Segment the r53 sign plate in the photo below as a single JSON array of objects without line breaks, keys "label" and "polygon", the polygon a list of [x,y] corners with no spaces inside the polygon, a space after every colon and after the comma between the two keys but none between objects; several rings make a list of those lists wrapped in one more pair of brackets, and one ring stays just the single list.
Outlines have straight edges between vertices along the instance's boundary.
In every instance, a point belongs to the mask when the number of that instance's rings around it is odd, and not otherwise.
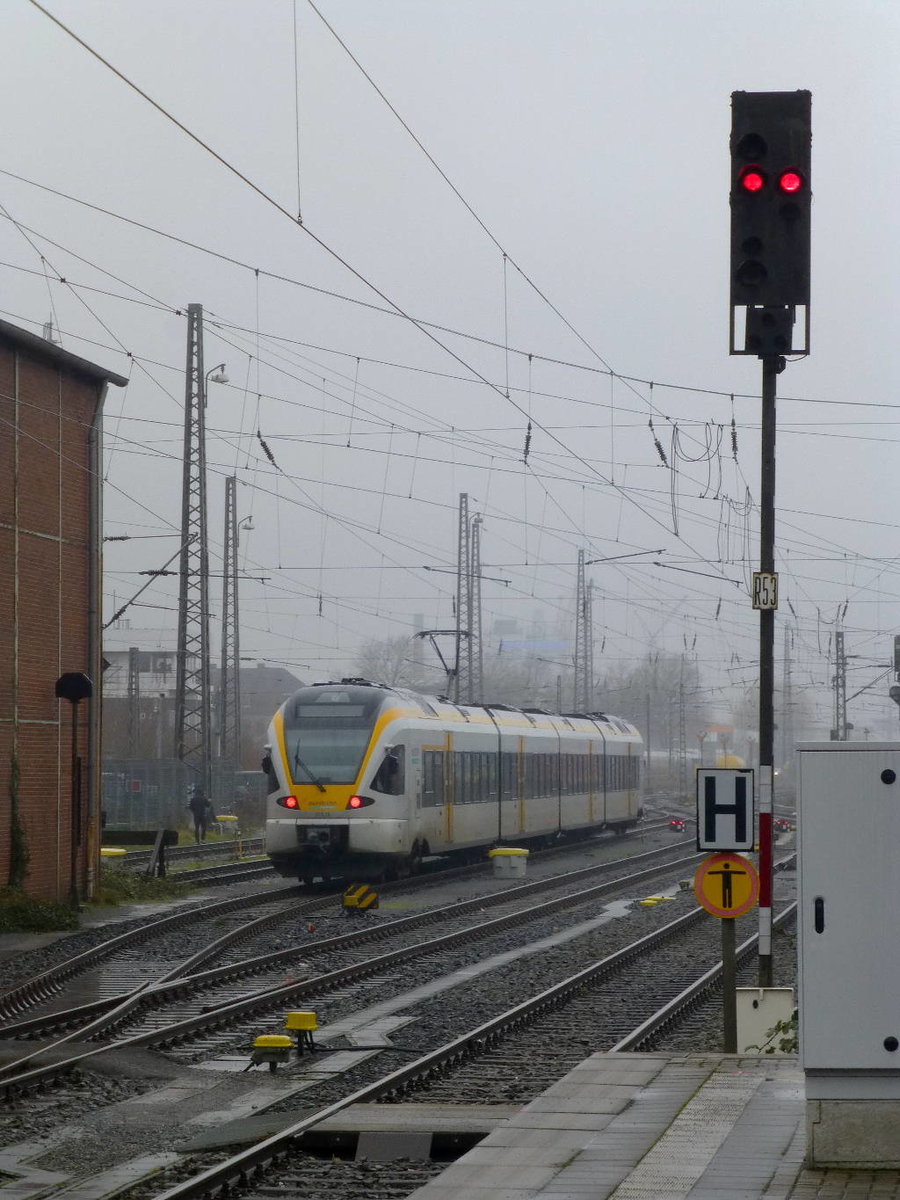
[{"label": "r53 sign plate", "polygon": [[752,578],[752,606],[754,610],[767,609],[778,609],[778,577],[776,573],[754,572]]}]

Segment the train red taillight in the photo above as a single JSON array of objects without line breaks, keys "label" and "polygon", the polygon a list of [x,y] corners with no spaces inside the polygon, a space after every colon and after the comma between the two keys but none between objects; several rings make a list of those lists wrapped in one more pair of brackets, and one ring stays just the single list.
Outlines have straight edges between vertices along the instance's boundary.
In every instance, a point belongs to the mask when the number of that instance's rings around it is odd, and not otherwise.
[{"label": "train red taillight", "polygon": [[297,809],[299,805],[297,798],[293,795],[289,795],[278,799],[277,803],[286,808],[293,809]]},{"label": "train red taillight", "polygon": [[369,806],[375,803],[374,798],[357,795],[350,796],[348,803],[348,808],[355,809]]}]

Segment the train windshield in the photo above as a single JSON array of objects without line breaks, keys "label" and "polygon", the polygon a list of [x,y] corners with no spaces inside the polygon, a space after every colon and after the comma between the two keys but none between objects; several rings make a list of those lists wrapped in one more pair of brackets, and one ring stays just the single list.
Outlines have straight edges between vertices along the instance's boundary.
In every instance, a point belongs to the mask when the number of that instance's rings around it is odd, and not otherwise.
[{"label": "train windshield", "polygon": [[384,693],[358,687],[334,687],[305,688],[293,697],[284,710],[285,751],[293,782],[297,784],[318,784],[353,783],[356,779],[380,707],[385,698]]}]

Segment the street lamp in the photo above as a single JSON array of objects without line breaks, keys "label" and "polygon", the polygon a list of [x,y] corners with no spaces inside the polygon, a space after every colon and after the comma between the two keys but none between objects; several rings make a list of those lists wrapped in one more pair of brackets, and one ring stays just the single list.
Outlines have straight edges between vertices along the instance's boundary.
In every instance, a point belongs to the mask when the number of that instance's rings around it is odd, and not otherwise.
[{"label": "street lamp", "polygon": [[210,381],[222,384],[228,383],[230,381],[225,369],[226,365],[224,362],[212,368],[206,372],[204,377],[203,398],[203,404],[205,409],[207,401],[207,385]]}]

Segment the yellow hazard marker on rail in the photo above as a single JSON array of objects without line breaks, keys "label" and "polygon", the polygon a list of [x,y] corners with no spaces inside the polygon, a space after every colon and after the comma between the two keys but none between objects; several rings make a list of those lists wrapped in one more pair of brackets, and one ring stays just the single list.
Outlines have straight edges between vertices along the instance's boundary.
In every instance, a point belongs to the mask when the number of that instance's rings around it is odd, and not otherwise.
[{"label": "yellow hazard marker on rail", "polygon": [[288,1035],[260,1035],[254,1039],[251,1059],[244,1071],[261,1064],[268,1064],[270,1072],[274,1073],[280,1063],[288,1062],[294,1046],[293,1040]]},{"label": "yellow hazard marker on rail", "polygon": [[318,1028],[316,1012],[308,1010],[294,1010],[286,1013],[285,1028],[296,1035],[297,1054],[302,1055],[306,1048],[312,1053],[315,1049],[313,1034]]},{"label": "yellow hazard marker on rail", "polygon": [[378,894],[367,884],[356,884],[350,886],[343,894],[342,901],[345,912],[349,914],[378,908]]},{"label": "yellow hazard marker on rail", "polygon": [[760,882],[758,874],[752,862],[740,855],[727,853],[719,853],[707,859],[698,867],[694,877],[694,891],[699,904],[713,915],[722,918],[732,918],[745,914],[756,904],[759,894]]}]

